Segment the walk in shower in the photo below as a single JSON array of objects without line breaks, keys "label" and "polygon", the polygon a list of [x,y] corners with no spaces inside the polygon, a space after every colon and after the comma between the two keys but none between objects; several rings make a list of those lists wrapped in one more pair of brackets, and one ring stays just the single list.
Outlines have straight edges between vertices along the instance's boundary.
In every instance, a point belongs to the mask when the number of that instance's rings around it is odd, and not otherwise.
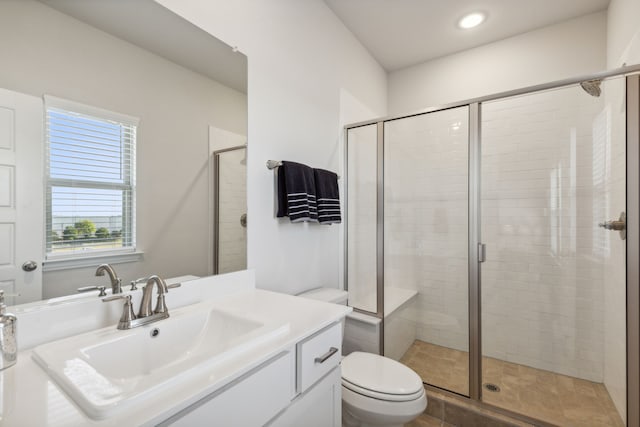
[{"label": "walk in shower", "polygon": [[424,383],[516,415],[560,426],[609,426],[638,425],[638,168],[639,78],[634,67],[596,76],[554,83],[428,110],[421,113],[346,126],[346,195],[347,199],[346,276],[350,304],[358,312],[384,321],[378,351],[407,364],[421,376]]}]

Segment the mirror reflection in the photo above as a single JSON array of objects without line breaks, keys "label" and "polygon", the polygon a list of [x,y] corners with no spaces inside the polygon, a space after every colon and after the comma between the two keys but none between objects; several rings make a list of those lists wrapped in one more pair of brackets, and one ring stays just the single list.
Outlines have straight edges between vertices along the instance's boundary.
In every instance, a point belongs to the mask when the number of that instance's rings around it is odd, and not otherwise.
[{"label": "mirror reflection", "polygon": [[[111,286],[108,277],[95,276],[97,266],[106,262],[112,265],[125,285],[137,278],[154,274],[164,277],[211,274],[214,270],[215,247],[214,152],[241,145],[246,147],[247,104],[245,56],[151,0],[120,2],[57,0],[10,0],[0,2],[0,54],[4,60],[0,72],[0,288],[18,296],[6,298],[10,304],[75,294],[80,287]],[[246,264],[246,232],[239,235],[245,240],[236,242],[230,268],[242,269]],[[233,190],[246,185],[246,163],[238,159],[238,167],[225,178]],[[233,214],[247,204],[244,188],[233,192]],[[220,219],[227,214],[227,203],[218,205]]]},{"label": "mirror reflection", "polygon": [[215,209],[214,214],[215,225],[214,234],[215,238],[214,255],[214,275],[246,269],[246,255],[247,245],[246,229],[247,225],[246,180],[246,162],[247,150],[245,144],[223,149],[214,152]]}]

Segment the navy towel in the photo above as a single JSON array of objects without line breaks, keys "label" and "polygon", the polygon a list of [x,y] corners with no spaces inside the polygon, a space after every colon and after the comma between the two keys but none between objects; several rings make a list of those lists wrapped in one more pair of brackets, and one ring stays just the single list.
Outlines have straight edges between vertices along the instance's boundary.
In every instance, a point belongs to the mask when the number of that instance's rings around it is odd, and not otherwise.
[{"label": "navy towel", "polygon": [[318,222],[318,216],[316,198],[316,189],[313,169],[305,165],[293,162],[283,161],[281,166],[278,169],[278,208],[277,217],[283,217],[288,216],[292,222]]},{"label": "navy towel", "polygon": [[333,172],[321,169],[314,169],[315,183],[318,212],[318,222],[324,224],[341,223],[341,216],[338,185],[338,175]]}]

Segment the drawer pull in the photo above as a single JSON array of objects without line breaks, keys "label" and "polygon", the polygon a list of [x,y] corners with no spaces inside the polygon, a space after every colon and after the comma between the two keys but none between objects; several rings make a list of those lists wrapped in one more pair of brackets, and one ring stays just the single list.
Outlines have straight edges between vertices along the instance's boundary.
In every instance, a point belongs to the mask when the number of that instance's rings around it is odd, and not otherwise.
[{"label": "drawer pull", "polygon": [[315,363],[323,363],[333,355],[338,352],[338,349],[334,347],[331,347],[328,352],[321,356],[314,359]]}]

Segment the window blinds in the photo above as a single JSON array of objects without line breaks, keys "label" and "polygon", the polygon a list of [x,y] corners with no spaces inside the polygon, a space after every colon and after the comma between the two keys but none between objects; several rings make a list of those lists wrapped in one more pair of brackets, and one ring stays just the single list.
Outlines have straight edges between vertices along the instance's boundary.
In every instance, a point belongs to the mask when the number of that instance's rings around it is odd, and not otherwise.
[{"label": "window blinds", "polygon": [[46,96],[46,139],[47,143],[46,228],[47,256],[72,256],[82,254],[90,255],[100,251],[135,250],[135,152],[137,119],[104,110]]}]

